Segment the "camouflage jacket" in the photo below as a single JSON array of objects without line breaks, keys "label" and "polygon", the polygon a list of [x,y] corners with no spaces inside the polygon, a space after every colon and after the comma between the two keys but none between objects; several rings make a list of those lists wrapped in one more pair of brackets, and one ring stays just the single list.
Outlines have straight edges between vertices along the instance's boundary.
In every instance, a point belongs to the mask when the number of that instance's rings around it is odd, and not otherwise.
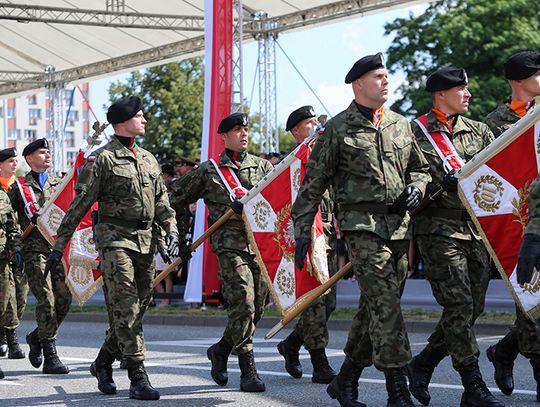
[{"label": "camouflage jacket", "polygon": [[[206,161],[195,170],[188,173],[174,183],[172,187],[173,191],[171,198],[171,204],[181,217],[188,208],[189,204],[203,198],[208,209],[208,225],[212,225],[230,208],[231,200],[229,193],[214,166],[210,161]],[[235,214],[220,228],[212,235],[211,239],[213,250],[217,252],[228,249],[252,252],[248,240],[244,223],[241,216]],[[239,169],[226,153],[222,151],[218,166],[225,166],[233,169],[243,187],[250,189],[266,174],[272,170],[272,165],[269,161],[247,153]],[[179,225],[181,236],[185,236],[186,231]]]},{"label": "camouflage jacket", "polygon": [[528,223],[525,229],[525,233],[530,234],[536,234],[540,235],[540,177],[538,177],[531,186],[529,193],[528,202],[528,210],[529,218]]},{"label": "camouflage jacket", "polygon": [[11,251],[13,252],[21,250],[21,232],[17,222],[15,213],[11,205],[10,199],[4,189],[0,187],[0,259],[4,259],[8,258],[8,252]]},{"label": "camouflage jacket", "polygon": [[[405,118],[387,109],[378,129],[361,114],[353,101],[347,109],[328,121],[323,135],[319,136],[307,165],[307,171],[292,210],[295,227],[295,237],[308,236],[319,203],[325,190],[332,184],[339,224],[342,231],[367,231],[372,232],[385,239],[404,239],[410,237],[409,227],[410,217],[405,213],[403,192],[407,185],[414,185],[424,192],[426,184],[430,181],[427,163],[417,145],[408,122]],[[384,210],[390,207],[403,208],[386,214],[374,209]],[[375,208],[370,211],[367,207]]]},{"label": "camouflage jacket", "polygon": [[[38,204],[42,206],[53,193],[60,182],[60,180],[50,174],[42,189],[33,177],[31,171],[25,175],[25,185],[28,185],[33,191]],[[14,210],[17,214],[18,219],[21,230],[25,231],[30,224],[30,221],[24,210],[24,200],[15,181],[11,186],[8,194]],[[47,240],[42,236],[37,227],[36,226],[23,242],[23,250],[26,252],[37,252],[47,254],[51,252],[51,246]]]},{"label": "camouflage jacket", "polygon": [[160,168],[154,156],[149,152],[137,146],[137,156],[114,136],[109,143],[90,154],[86,164],[81,168],[75,188],[76,195],[57,232],[58,238],[53,249],[63,251],[77,226],[94,202],[98,202],[98,222],[94,227],[94,237],[98,251],[107,248],[125,248],[144,254],[152,253],[155,249],[155,239],[153,239],[152,225],[155,221],[168,233],[177,231],[174,211],[169,204],[168,195],[161,174]]},{"label": "camouflage jacket", "polygon": [[505,131],[509,128],[521,118],[518,114],[505,103],[504,103],[497,106],[496,109],[487,115],[484,121],[488,126],[491,130],[494,136],[498,137]]},{"label": "camouflage jacket", "polygon": [[[433,234],[468,240],[472,238],[472,233],[476,234],[471,221],[443,217],[426,216],[426,212],[432,212],[440,208],[453,210],[466,211],[456,193],[444,192],[441,197],[432,203],[425,211],[418,214],[415,219],[415,233],[420,235]],[[453,127],[453,133],[450,138],[459,156],[466,162],[490,143],[493,139],[492,133],[485,124],[460,116],[459,115]],[[443,162],[419,126],[413,120],[412,127],[420,147],[429,164],[432,181],[428,186],[427,190],[431,193],[438,189],[445,173],[443,169]],[[436,118],[432,110],[428,114],[428,132],[436,131],[445,132],[446,129]]]}]

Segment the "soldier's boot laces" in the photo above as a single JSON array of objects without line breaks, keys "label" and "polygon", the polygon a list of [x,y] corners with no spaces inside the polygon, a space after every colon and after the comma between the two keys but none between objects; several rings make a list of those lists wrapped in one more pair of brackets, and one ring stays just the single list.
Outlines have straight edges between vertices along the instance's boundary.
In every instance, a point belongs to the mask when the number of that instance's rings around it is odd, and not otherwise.
[{"label": "soldier's boot laces", "polygon": [[299,359],[299,351],[301,347],[303,342],[301,338],[293,331],[286,339],[280,342],[277,346],[279,353],[284,357],[285,361],[285,368],[288,373],[294,378],[301,378],[303,373],[301,365]]},{"label": "soldier's boot laces", "polygon": [[5,332],[8,348],[8,359],[25,359],[25,352],[21,348],[18,341],[17,335],[15,330],[7,330],[6,328]]},{"label": "soldier's boot laces", "polygon": [[228,358],[232,350],[232,346],[224,339],[226,338],[221,338],[221,340],[207,349],[207,356],[211,363],[211,375],[213,379],[217,384],[221,386],[225,386],[228,381],[228,377],[227,366]]},{"label": "soldier's boot laces", "polygon": [[43,351],[44,359],[43,370],[42,370],[44,374],[65,374],[69,373],[69,368],[62,363],[59,358],[57,352],[55,342],[54,340],[46,340],[41,343]]},{"label": "soldier's boot laces", "polygon": [[8,351],[8,348],[7,341],[4,328],[0,328],[0,356],[2,357],[6,355]]},{"label": "soldier's boot laces", "polygon": [[540,403],[540,356],[535,356],[530,359],[530,362],[533,369],[534,378],[537,384],[536,393],[536,401]]},{"label": "soldier's boot laces", "polygon": [[245,353],[238,355],[239,364],[241,372],[240,383],[240,389],[245,392],[265,392],[265,384],[260,378],[257,373],[254,357],[253,350]]},{"label": "soldier's boot laces", "polygon": [[465,389],[461,399],[460,407],[504,407],[504,404],[493,396],[487,387],[482,377],[479,369],[478,362],[475,362],[460,369],[459,373],[461,377],[464,389]]},{"label": "soldier's boot laces", "polygon": [[416,407],[412,401],[410,393],[407,384],[405,373],[405,368],[391,368],[384,371],[387,392],[388,396],[387,407]]},{"label": "soldier's boot laces", "polygon": [[102,393],[110,395],[116,394],[117,390],[116,385],[113,379],[113,372],[112,365],[115,360],[115,356],[110,354],[102,348],[101,348],[95,361],[91,365],[89,370],[92,376],[96,377],[98,384],[98,388]]},{"label": "soldier's boot laces", "polygon": [[338,375],[332,368],[329,364],[326,354],[324,349],[318,349],[316,350],[309,350],[311,360],[313,367],[312,383],[316,383],[327,384],[331,383],[333,379]]},{"label": "soldier's boot laces", "polygon": [[29,346],[29,352],[28,357],[30,362],[34,368],[39,368],[43,362],[42,353],[42,347],[38,337],[37,328],[30,333],[26,335],[26,341]]},{"label": "soldier's boot laces", "polygon": [[428,389],[434,370],[440,362],[448,354],[444,351],[437,350],[428,344],[418,355],[414,357],[410,363],[406,368],[406,373],[409,380],[409,388],[410,392],[419,402],[425,406],[429,405],[431,398]]},{"label": "soldier's boot laces", "polygon": [[159,392],[151,384],[145,369],[143,362],[130,362],[128,365],[128,376],[131,382],[130,387],[130,398],[140,400],[158,400],[160,396]]},{"label": "soldier's boot laces", "polygon": [[352,359],[346,357],[337,376],[332,381],[327,388],[327,392],[330,397],[337,400],[340,404],[341,407],[367,407],[365,404],[358,401],[359,394],[358,391],[358,381],[364,368],[358,366]]},{"label": "soldier's boot laces", "polygon": [[489,347],[486,351],[487,358],[494,365],[494,378],[497,385],[503,394],[508,395],[512,393],[514,388],[513,371],[514,361],[517,357],[518,353],[518,347],[515,335],[510,331],[503,339],[496,344]]}]

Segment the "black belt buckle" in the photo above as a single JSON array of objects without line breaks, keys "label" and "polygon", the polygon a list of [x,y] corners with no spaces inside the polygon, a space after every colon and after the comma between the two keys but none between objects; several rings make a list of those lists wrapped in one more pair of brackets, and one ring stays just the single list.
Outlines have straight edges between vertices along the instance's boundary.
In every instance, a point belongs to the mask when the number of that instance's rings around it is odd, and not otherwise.
[{"label": "black belt buckle", "polygon": [[144,230],[149,229],[152,223],[152,221],[150,220],[139,220],[138,223],[138,229],[140,229]]}]

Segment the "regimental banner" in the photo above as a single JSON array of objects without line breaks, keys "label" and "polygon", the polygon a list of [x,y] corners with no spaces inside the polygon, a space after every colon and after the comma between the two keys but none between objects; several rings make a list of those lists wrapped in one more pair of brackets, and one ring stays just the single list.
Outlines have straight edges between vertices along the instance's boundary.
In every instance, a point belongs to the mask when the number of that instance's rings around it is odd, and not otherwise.
[{"label": "regimental banner", "polygon": [[540,162],[540,108],[536,108],[520,120],[464,166],[457,174],[459,181],[458,194],[483,237],[498,269],[519,306],[533,319],[540,317],[540,277],[537,272],[530,284],[518,285],[516,274],[518,253],[523,239],[525,226],[528,222],[528,198],[530,186],[539,174]]},{"label": "regimental banner", "polygon": [[289,166],[284,166],[278,176],[244,205],[243,215],[251,244],[256,253],[258,263],[267,281],[270,288],[276,305],[282,314],[299,298],[305,293],[327,281],[329,277],[326,252],[327,248],[320,210],[318,212],[312,229],[311,244],[303,270],[297,269],[294,264],[294,255],[295,243],[293,222],[291,216],[292,205],[295,200],[303,178],[305,174],[305,168],[314,140],[302,144],[291,154],[293,158]]},{"label": "regimental banner", "polygon": [[[78,226],[66,248],[62,260],[67,274],[66,281],[73,296],[77,301],[79,305],[83,305],[102,284],[102,273],[97,269],[99,262],[99,257],[93,240],[92,223],[90,213],[94,210],[98,210],[95,202],[91,209],[84,217]],[[80,150],[73,169],[66,176],[62,183],[40,211],[37,223],[38,229],[51,245],[55,243],[57,236],[57,230],[75,196],[74,188],[77,180],[80,167],[86,162],[85,153]]]}]

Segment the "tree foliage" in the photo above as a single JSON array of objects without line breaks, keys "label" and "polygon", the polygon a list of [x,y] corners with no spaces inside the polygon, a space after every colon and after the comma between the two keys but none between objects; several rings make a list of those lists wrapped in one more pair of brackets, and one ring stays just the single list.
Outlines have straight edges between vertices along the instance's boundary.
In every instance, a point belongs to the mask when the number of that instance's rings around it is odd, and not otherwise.
[{"label": "tree foliage", "polygon": [[397,89],[402,96],[393,104],[392,109],[408,116],[417,116],[431,109],[431,95],[424,90],[425,80],[428,75],[442,66],[449,65],[466,68],[469,78],[469,88],[473,96],[470,108],[469,117],[480,120],[505,98],[510,95],[510,89],[503,76],[503,64],[510,55],[521,50],[540,50],[540,0],[442,0],[430,4],[422,15],[416,16],[410,14],[408,18],[399,18],[385,25],[385,35],[393,35],[393,40],[387,52],[389,72],[404,71],[407,80]]},{"label": "tree foliage", "polygon": [[200,156],[203,112],[204,78],[203,62],[201,58],[194,58],[175,63],[171,63],[150,68],[142,72],[138,71],[133,72],[125,82],[114,82],[109,89],[111,103],[127,95],[138,95],[143,101],[143,111],[148,122],[145,134],[138,142],[142,147],[152,152],[160,163],[171,163],[180,156],[187,157],[196,157]]}]

